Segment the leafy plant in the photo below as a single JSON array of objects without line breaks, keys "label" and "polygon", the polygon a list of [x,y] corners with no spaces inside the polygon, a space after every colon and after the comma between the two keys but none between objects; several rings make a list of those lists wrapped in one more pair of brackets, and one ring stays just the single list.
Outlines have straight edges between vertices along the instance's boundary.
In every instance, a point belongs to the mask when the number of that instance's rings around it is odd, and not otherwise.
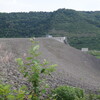
[{"label": "leafy plant", "polygon": [[9,98],[13,98],[14,97],[11,93],[11,86],[6,84],[0,83],[0,100],[7,100]]},{"label": "leafy plant", "polygon": [[30,100],[31,96],[31,95],[28,94],[27,96],[27,87],[23,85],[21,88],[17,89],[12,89],[11,85],[2,83],[0,83],[0,100]]},{"label": "leafy plant", "polygon": [[58,100],[85,100],[84,96],[85,98],[84,93],[84,91],[83,90],[79,88],[75,88],[70,86],[61,86],[57,87],[54,91],[53,89],[53,96],[55,93],[55,97],[53,98],[56,98]]},{"label": "leafy plant", "polygon": [[[31,56],[30,57],[26,57],[26,61],[24,62],[21,58],[17,58],[16,60],[19,66],[19,70],[28,81],[30,85],[30,88],[27,87],[29,86],[23,85],[19,88],[17,89],[12,89],[11,85],[6,84],[2,83],[0,83],[0,100],[42,100],[41,97],[46,93],[46,89],[50,87],[49,86],[42,77],[42,76],[49,75],[55,70],[55,68],[56,64],[52,65],[50,65],[48,61],[44,59],[43,62],[41,62],[36,58],[41,54],[38,52],[39,46],[35,40],[34,42],[31,38],[31,43],[32,41],[33,45],[30,50],[29,52]],[[49,97],[48,98],[49,100]]]},{"label": "leafy plant", "polygon": [[91,93],[87,95],[87,100],[100,100],[100,95],[98,94],[93,94]]},{"label": "leafy plant", "polygon": [[28,79],[28,80],[31,84],[31,88],[30,93],[32,95],[31,100],[40,100],[40,97],[44,95],[43,94],[47,93],[46,92],[46,88],[48,88],[48,86],[46,83],[44,86],[44,79],[40,76],[43,75],[50,75],[52,71],[53,72],[55,70],[55,66],[57,66],[56,64],[52,65],[49,64],[47,60],[46,62],[45,58],[44,61],[41,63],[38,59],[37,61],[37,57],[41,54],[38,52],[39,46],[38,44],[37,46],[37,42],[32,40],[31,38],[31,40],[33,44],[33,45],[29,52],[30,52],[31,56],[32,57],[26,57],[27,63],[24,63],[22,59],[20,58],[16,59],[16,60],[18,63],[20,67],[19,68],[20,72],[22,73],[24,77]]}]

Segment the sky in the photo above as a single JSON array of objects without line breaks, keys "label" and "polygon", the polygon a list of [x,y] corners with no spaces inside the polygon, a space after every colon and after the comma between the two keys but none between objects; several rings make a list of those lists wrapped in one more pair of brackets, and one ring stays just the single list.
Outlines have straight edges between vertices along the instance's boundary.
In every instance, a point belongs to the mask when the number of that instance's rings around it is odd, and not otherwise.
[{"label": "sky", "polygon": [[37,11],[45,11],[47,12],[54,11],[61,8],[69,9],[73,9],[79,11],[100,11],[100,0],[0,0],[0,12],[22,12]]}]

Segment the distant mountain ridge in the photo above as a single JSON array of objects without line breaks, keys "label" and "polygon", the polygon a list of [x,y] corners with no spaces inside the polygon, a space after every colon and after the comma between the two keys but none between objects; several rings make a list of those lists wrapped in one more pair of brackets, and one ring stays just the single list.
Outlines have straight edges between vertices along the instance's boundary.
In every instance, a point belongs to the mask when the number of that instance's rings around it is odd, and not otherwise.
[{"label": "distant mountain ridge", "polygon": [[58,9],[57,11],[51,12],[32,12],[26,13],[22,12],[18,13],[0,13],[0,36],[1,38],[6,37],[32,37],[34,36],[39,37],[44,36],[47,34],[49,34],[55,36],[67,36],[68,38],[69,44],[77,48],[87,47],[91,49],[95,49],[100,50],[100,44],[99,46],[100,40],[100,11],[90,11],[92,12],[86,11],[77,11],[69,9]]}]

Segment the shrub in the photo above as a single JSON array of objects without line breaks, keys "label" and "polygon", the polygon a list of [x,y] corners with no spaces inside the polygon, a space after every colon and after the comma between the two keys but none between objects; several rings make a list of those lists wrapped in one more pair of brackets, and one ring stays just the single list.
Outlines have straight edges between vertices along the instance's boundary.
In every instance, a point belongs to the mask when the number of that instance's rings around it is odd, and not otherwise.
[{"label": "shrub", "polygon": [[87,100],[100,100],[100,95],[98,94],[91,94],[91,93],[87,95]]},{"label": "shrub", "polygon": [[0,100],[5,100],[12,96],[11,93],[11,86],[6,84],[4,84],[0,82]]},{"label": "shrub", "polygon": [[41,63],[38,59],[37,61],[37,57],[41,54],[38,52],[39,46],[38,44],[37,46],[37,42],[32,40],[31,38],[31,40],[33,44],[33,45],[29,52],[31,56],[30,57],[26,57],[27,63],[23,63],[25,62],[20,58],[16,59],[16,60],[18,63],[20,67],[19,68],[20,72],[22,73],[25,78],[27,78],[31,85],[31,89],[30,92],[32,96],[31,99],[34,100],[40,100],[40,97],[42,97],[44,93],[45,95],[46,91],[46,88],[48,88],[48,85],[45,83],[43,78],[41,78],[41,75],[50,75],[55,69],[56,64],[51,65],[44,59],[45,60]]},{"label": "shrub", "polygon": [[69,86],[60,86],[58,87],[54,90],[53,91],[52,95],[55,95],[54,99],[55,98],[58,100],[85,100],[84,95],[84,91],[82,89]]},{"label": "shrub", "polygon": [[55,69],[56,64],[50,65],[44,58],[43,62],[41,62],[36,58],[41,54],[38,52],[39,46],[35,40],[34,42],[31,38],[31,43],[32,41],[33,45],[29,52],[31,56],[30,57],[26,57],[26,61],[25,62],[20,58],[16,59],[17,62],[19,66],[19,70],[28,81],[30,84],[30,88],[27,88],[29,87],[25,85],[21,86],[21,88],[13,90],[10,88],[13,88],[9,85],[2,83],[0,83],[0,100],[44,100],[42,99],[41,99],[46,92],[46,89],[50,87],[48,85],[45,81],[44,83],[44,79],[40,76],[43,75],[43,76],[47,75],[50,75]]},{"label": "shrub", "polygon": [[93,50],[89,50],[91,51],[88,51],[88,53],[96,57],[96,58],[100,58],[100,51]]},{"label": "shrub", "polygon": [[[27,90],[26,90],[26,86],[24,86],[24,85],[20,88],[19,89],[15,89],[13,90],[13,89],[11,89],[11,85],[8,84],[5,84],[0,82],[0,100],[30,100],[31,97],[31,95],[27,95],[27,93],[26,93]],[[25,91],[26,90],[26,91]]]}]

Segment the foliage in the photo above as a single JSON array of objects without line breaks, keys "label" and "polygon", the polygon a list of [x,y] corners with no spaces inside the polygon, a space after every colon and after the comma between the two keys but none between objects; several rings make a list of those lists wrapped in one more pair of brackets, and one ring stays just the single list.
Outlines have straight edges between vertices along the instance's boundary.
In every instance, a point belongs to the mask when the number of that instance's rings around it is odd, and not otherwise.
[{"label": "foliage", "polygon": [[[48,88],[48,86],[46,83],[44,87],[43,88],[43,84],[44,86],[43,81],[45,81],[41,78],[41,74],[44,75],[42,74],[47,75],[51,75],[49,74],[55,70],[56,63],[55,65],[48,65],[48,60],[47,62],[44,58],[44,60],[41,64],[40,61],[36,59],[37,55],[38,57],[40,53],[38,53],[39,45],[35,44],[37,43],[31,39],[33,44],[33,46],[30,50],[31,57],[27,57],[26,60],[29,62],[25,64],[21,58],[19,58],[16,60],[20,66],[20,68],[19,68],[21,73],[25,76],[24,77],[28,79],[28,80],[31,84],[31,88],[30,92],[32,96],[32,98],[30,99],[35,100],[40,100],[40,97],[44,95],[43,94],[47,93],[46,92],[46,88]],[[30,67],[27,67],[28,66]]]},{"label": "foliage", "polygon": [[92,50],[91,49],[88,53],[96,57],[96,58],[100,58],[100,51]]},{"label": "foliage", "polygon": [[85,100],[84,91],[83,90],[79,88],[75,88],[70,86],[59,86],[61,87],[57,87],[54,91],[53,89],[53,95],[55,95],[54,99],[55,98],[58,100]]},{"label": "foliage", "polygon": [[11,85],[3,83],[0,83],[0,100],[30,100],[31,96],[31,95],[26,92],[28,91],[27,87],[23,85],[21,88],[17,89],[13,89],[12,90]]},{"label": "foliage", "polygon": [[23,12],[21,13],[0,13],[0,36],[1,38],[8,37],[29,37],[41,37],[47,35],[45,34],[50,34],[54,36],[67,36],[70,45],[79,49],[86,46],[90,49],[93,49],[100,50],[100,44],[99,46],[100,40],[100,11],[91,12],[81,11],[77,11],[69,9],[58,9],[57,11],[51,12],[32,12],[32,11],[28,13]]},{"label": "foliage", "polygon": [[30,57],[26,57],[26,61],[25,62],[20,58],[16,59],[16,62],[17,60],[19,66],[19,70],[28,81],[30,83],[30,87],[28,88],[29,87],[25,85],[21,86],[21,88],[13,90],[10,85],[2,84],[4,83],[0,84],[0,100],[42,100],[43,96],[46,92],[47,88],[49,88],[48,84],[45,81],[41,75],[44,76],[50,75],[55,69],[56,64],[50,65],[49,62],[44,59],[43,63],[36,59],[38,58],[37,57],[41,54],[38,52],[39,46],[38,44],[37,46],[37,42],[32,40],[31,38],[31,40],[33,44],[32,48],[30,50],[30,52],[29,50],[31,56]]},{"label": "foliage", "polygon": [[11,89],[10,85],[1,84],[0,82],[0,100],[4,100],[5,98],[5,100],[9,98],[10,97],[12,97],[11,93],[10,95],[11,91],[10,87]]},{"label": "foliage", "polygon": [[56,99],[57,100],[100,100],[100,95],[99,94],[95,94],[89,93],[86,94],[84,90],[82,89],[70,86],[59,86],[53,90],[52,93],[52,97]]},{"label": "foliage", "polygon": [[92,36],[86,36],[88,37],[80,36],[73,36],[69,38],[68,39],[70,45],[78,49],[85,48],[89,48],[89,50],[100,50],[100,44],[99,46],[100,39],[100,35],[95,36],[94,37]]},{"label": "foliage", "polygon": [[[93,94],[89,93],[91,94],[85,94],[85,93],[82,89],[69,86],[62,86],[58,87],[54,90],[52,91],[52,95],[49,95],[48,99],[42,99],[45,100],[100,100],[100,95]],[[28,93],[31,91],[28,92],[28,88],[27,87],[23,85],[20,89],[16,89],[16,90],[11,89],[11,85],[6,84],[2,83],[0,83],[0,100],[42,100],[38,98],[36,98],[32,99],[32,95]]]},{"label": "foliage", "polygon": [[87,100],[100,100],[100,95],[98,94],[91,94],[91,93],[87,95]]}]

